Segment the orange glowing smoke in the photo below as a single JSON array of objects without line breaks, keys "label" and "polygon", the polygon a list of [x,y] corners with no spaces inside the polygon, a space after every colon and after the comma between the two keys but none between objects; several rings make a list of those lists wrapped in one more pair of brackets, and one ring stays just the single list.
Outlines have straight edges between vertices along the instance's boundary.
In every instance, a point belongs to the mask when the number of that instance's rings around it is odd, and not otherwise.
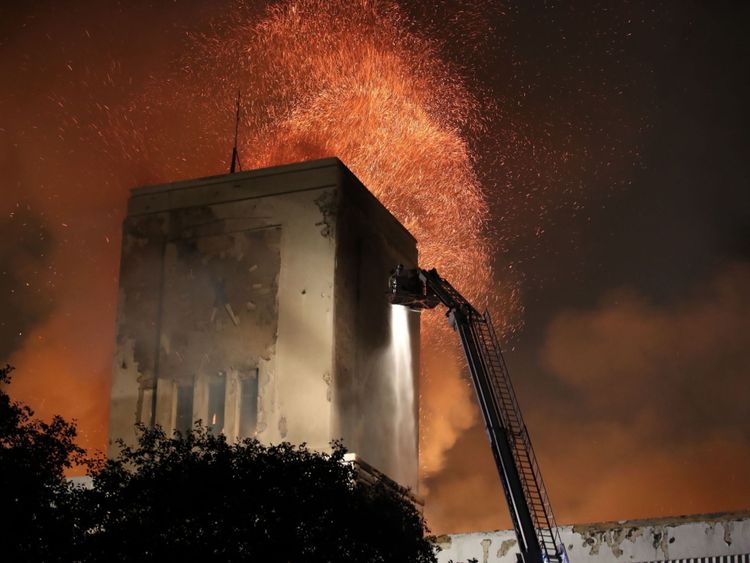
[{"label": "orange glowing smoke", "polygon": [[[462,83],[459,72],[440,58],[437,44],[410,31],[398,6],[392,2],[300,0],[271,6],[260,19],[250,16],[247,7],[239,6],[215,34],[197,39],[185,61],[182,72],[151,87],[155,90],[137,101],[116,123],[123,149],[137,161],[170,162],[143,181],[168,181],[180,176],[204,175],[224,166],[230,143],[232,101],[239,88],[244,94],[241,158],[242,167],[248,169],[337,155],[418,239],[421,265],[436,268],[479,307],[488,300],[486,289],[492,280],[491,250],[487,235],[488,205],[474,169],[468,138],[479,130],[479,104]],[[424,370],[421,392],[421,463],[424,474],[441,468],[444,452],[475,419],[470,386],[461,376],[456,345],[440,312],[426,314],[423,328]],[[200,124],[202,143],[174,140],[174,125],[186,111]],[[504,296],[499,326],[507,327],[517,318],[519,304],[513,291]],[[218,160],[207,167],[207,142]],[[205,131],[217,137],[205,140]]]}]

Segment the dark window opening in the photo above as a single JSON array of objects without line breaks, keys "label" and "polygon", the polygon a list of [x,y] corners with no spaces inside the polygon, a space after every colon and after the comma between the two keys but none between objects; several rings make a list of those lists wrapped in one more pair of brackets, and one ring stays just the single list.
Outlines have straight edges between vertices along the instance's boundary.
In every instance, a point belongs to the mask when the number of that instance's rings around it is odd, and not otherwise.
[{"label": "dark window opening", "polygon": [[240,382],[240,411],[239,438],[254,437],[257,429],[258,397],[258,380],[257,369],[250,377],[243,378]]},{"label": "dark window opening", "polygon": [[192,428],[193,416],[193,385],[177,385],[177,398],[175,422],[175,430],[185,433]]},{"label": "dark window opening", "polygon": [[226,381],[225,377],[217,377],[210,381],[208,387],[208,418],[207,425],[209,430],[214,436],[224,432],[225,395]]}]

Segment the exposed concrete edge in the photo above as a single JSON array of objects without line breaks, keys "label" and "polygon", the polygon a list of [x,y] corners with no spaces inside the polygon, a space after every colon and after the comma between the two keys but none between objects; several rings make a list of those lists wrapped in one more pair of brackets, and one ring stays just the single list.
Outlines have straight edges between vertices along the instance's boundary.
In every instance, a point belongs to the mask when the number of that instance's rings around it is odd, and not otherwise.
[{"label": "exposed concrete edge", "polygon": [[[412,241],[416,240],[413,234],[378,200],[346,165],[337,157],[327,158],[270,167],[231,174],[225,174],[133,188],[128,203],[128,216],[142,215],[198,206],[208,203],[221,204],[294,192],[319,190],[334,187],[342,191],[343,197],[351,199],[368,210],[384,217],[394,231]],[[319,170],[320,174],[314,183],[294,181],[299,173]],[[198,202],[192,194],[209,192],[213,189],[213,195],[204,202]],[[289,181],[277,183],[273,177],[289,176]]]},{"label": "exposed concrete edge", "polygon": [[578,532],[585,532],[598,531],[626,527],[641,527],[657,525],[664,526],[672,526],[694,522],[721,522],[750,519],[750,510],[742,510],[744,511],[684,515],[680,515],[657,518],[639,519],[578,524],[559,526],[562,528],[570,528]]},{"label": "exposed concrete edge", "polygon": [[[378,482],[382,482],[392,489],[400,492],[404,490],[403,486],[398,484],[385,474],[369,464],[354,452],[345,453],[344,462],[352,464],[356,471],[358,480],[364,484],[373,485]],[[424,508],[424,499],[407,488],[406,493],[407,498],[421,510]]]},{"label": "exposed concrete edge", "polygon": [[[596,523],[568,524],[557,525],[559,529],[569,530],[581,534],[587,534],[609,530],[633,527],[633,528],[653,526],[677,526],[683,524],[695,522],[718,522],[741,521],[750,519],[750,509],[740,511],[669,516],[658,518],[636,519],[630,520],[608,521]],[[513,530],[501,529],[481,530],[469,532],[443,534],[439,537],[443,538],[474,534],[487,534],[510,532]]]}]

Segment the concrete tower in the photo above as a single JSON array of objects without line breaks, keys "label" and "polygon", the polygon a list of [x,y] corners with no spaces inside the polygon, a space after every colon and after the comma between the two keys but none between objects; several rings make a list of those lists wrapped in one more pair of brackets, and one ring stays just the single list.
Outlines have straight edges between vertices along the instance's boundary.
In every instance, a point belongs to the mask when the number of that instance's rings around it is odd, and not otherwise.
[{"label": "concrete tower", "polygon": [[402,484],[417,486],[417,393],[419,316],[409,313],[400,332],[409,338],[411,370],[398,372],[393,356],[391,311],[385,295],[388,273],[395,264],[418,266],[415,240],[339,160],[333,158],[137,189],[131,193],[123,235],[116,349],[113,365],[109,438],[134,441],[134,423],[158,424],[167,429],[187,429],[197,419],[231,439],[256,436],[263,442],[305,442],[314,449],[327,450],[332,439],[342,438],[349,450]]}]

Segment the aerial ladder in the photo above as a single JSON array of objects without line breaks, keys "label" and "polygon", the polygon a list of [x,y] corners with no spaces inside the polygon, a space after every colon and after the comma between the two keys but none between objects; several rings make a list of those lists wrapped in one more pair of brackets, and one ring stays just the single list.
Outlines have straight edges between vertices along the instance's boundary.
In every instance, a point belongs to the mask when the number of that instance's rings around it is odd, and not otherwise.
[{"label": "aerial ladder", "polygon": [[450,325],[458,332],[480,407],[520,550],[518,558],[521,563],[568,563],[566,551],[560,537],[540,471],[520,410],[501,349],[488,312],[481,314],[447,281],[439,276],[436,270],[405,269],[400,264],[389,279],[389,301],[395,305],[403,305],[417,311],[443,304],[448,310],[447,315]]}]

